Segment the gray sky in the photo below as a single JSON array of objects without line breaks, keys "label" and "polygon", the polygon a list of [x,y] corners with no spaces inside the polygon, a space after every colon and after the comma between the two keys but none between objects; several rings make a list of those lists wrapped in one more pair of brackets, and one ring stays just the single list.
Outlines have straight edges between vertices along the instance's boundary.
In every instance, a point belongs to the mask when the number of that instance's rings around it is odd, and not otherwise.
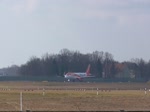
[{"label": "gray sky", "polygon": [[31,56],[35,56],[40,57],[46,53],[59,53],[60,49],[66,48],[70,50],[77,50],[83,53],[91,53],[94,51],[102,51],[111,53],[116,61],[129,61],[133,58],[142,58],[147,61],[150,59],[150,54],[149,50],[150,44],[150,0],[0,0],[0,62],[0,67],[6,67],[15,64],[20,65],[26,63]]}]

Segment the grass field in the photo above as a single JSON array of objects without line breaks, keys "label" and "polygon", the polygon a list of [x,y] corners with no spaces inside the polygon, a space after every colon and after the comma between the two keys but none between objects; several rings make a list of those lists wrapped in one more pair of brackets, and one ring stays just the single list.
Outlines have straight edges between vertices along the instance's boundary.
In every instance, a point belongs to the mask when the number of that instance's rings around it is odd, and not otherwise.
[{"label": "grass field", "polygon": [[[46,82],[0,82],[0,111],[19,111],[20,109],[20,93],[22,90],[23,96],[23,110],[42,111],[97,111],[101,110],[102,111],[117,111],[121,110],[132,111],[143,111],[150,110],[150,93],[147,89],[147,94],[145,94],[144,88],[148,88],[150,84],[144,83],[58,83],[52,82],[54,83]],[[97,95],[97,89],[95,88],[99,88],[98,93]]]}]

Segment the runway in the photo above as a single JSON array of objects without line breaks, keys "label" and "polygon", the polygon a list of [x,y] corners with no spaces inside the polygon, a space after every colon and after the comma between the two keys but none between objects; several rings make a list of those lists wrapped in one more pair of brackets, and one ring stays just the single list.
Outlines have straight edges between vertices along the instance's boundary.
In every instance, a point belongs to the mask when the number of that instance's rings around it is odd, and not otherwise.
[{"label": "runway", "polygon": [[68,90],[83,91],[87,90],[90,91],[96,90],[103,91],[120,90],[149,90],[150,88],[149,83],[94,83],[76,82],[0,82],[0,91],[10,91],[14,90],[23,91],[41,91],[46,90],[44,91],[53,90],[59,90],[59,91],[63,90],[70,91]]}]

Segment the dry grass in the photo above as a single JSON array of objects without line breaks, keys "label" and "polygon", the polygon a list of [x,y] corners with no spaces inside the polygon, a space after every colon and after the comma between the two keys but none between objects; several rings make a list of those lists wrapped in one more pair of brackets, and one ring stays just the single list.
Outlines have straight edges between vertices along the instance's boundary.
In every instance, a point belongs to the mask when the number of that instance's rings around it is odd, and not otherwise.
[{"label": "dry grass", "polygon": [[[26,91],[23,89],[40,88],[55,88],[53,87],[59,88],[61,87],[66,88],[64,87],[71,88],[91,88],[95,87],[108,88],[113,88],[123,87],[127,89],[129,84],[125,83],[121,83],[121,85],[116,83],[112,84],[105,83],[95,84],[90,84],[82,83],[82,85],[78,84],[51,83],[21,82],[1,82],[0,85],[1,90],[0,93],[0,111],[19,111],[20,109],[20,91],[24,92],[23,93],[23,110],[42,111],[49,111],[47,110],[54,111],[93,111],[102,110],[107,111],[111,110],[115,111],[122,110],[127,110],[131,111],[131,110],[135,111],[135,110],[139,111],[144,110],[150,110],[150,93],[148,90],[146,96],[143,90],[119,90],[103,91],[99,90],[99,94],[97,96],[97,92],[96,90],[76,91],[76,89],[72,90],[45,90],[45,94],[43,97],[43,90],[38,90],[38,89],[31,91]],[[144,88],[147,84],[139,83],[135,83],[131,84],[130,82],[130,85],[134,85],[132,87],[138,88],[140,85],[140,88]],[[2,90],[2,88],[4,88],[7,90]]]}]

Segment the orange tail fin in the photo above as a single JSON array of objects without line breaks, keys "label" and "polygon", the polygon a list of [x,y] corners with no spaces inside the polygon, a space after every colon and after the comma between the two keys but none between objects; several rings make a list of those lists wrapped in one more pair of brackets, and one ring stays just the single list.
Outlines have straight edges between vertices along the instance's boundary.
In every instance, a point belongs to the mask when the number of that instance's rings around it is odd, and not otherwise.
[{"label": "orange tail fin", "polygon": [[90,75],[90,64],[89,64],[87,69],[86,72],[87,75]]}]

